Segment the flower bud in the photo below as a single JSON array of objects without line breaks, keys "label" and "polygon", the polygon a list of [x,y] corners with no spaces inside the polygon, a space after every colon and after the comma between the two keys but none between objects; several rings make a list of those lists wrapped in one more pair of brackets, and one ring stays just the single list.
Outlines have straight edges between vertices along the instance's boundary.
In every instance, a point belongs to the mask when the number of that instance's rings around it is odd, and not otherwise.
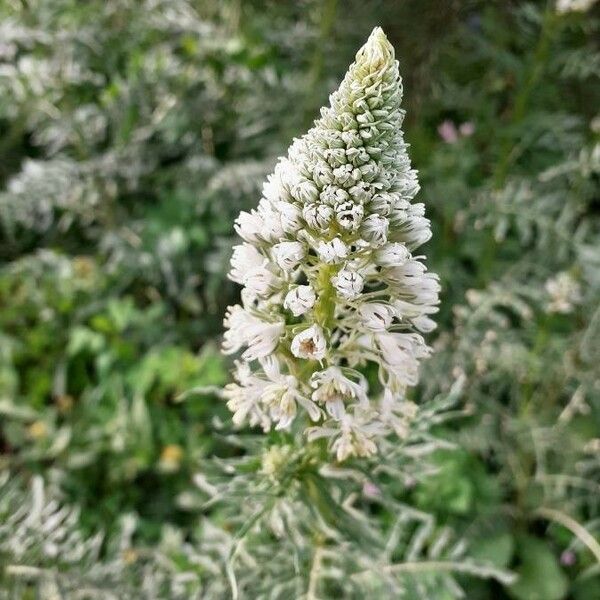
[{"label": "flower bud", "polygon": [[365,182],[358,182],[356,185],[349,189],[349,193],[355,203],[362,204],[366,202],[370,199],[372,194],[369,183]]},{"label": "flower bud", "polygon": [[332,278],[332,283],[340,296],[348,300],[352,300],[358,297],[362,291],[364,283],[363,277],[358,273],[345,267],[339,271],[337,275]]},{"label": "flower bud", "polygon": [[320,161],[317,166],[313,170],[313,174],[312,172],[313,179],[318,186],[322,187],[331,184],[333,181],[333,176],[332,171],[329,165],[325,161]]},{"label": "flower bud", "polygon": [[399,196],[396,193],[380,192],[378,194],[374,195],[369,204],[369,207],[371,211],[382,216],[389,216],[396,207],[404,211],[408,206],[408,202],[402,202]]},{"label": "flower bud", "polygon": [[318,197],[319,193],[317,186],[312,181],[304,180],[294,185],[291,189],[291,193],[294,199],[304,204],[316,201]]},{"label": "flower bud", "polygon": [[325,150],[324,155],[325,158],[328,162],[331,167],[334,168],[338,167],[346,163],[347,159],[345,149],[341,148],[333,148]]},{"label": "flower bud", "polygon": [[360,232],[363,238],[369,242],[375,247],[380,247],[386,243],[389,226],[389,220],[374,213],[365,218],[360,227]]},{"label": "flower bud", "polygon": [[395,312],[392,306],[381,303],[365,303],[359,307],[358,312],[365,327],[371,331],[384,331],[391,325]]},{"label": "flower bud", "polygon": [[346,154],[348,159],[354,166],[358,166],[362,165],[366,163],[370,160],[370,156],[364,148],[363,146],[359,148],[352,148],[348,149]]},{"label": "flower bud", "polygon": [[336,219],[341,227],[349,231],[356,231],[360,225],[365,211],[361,205],[349,201],[337,205],[335,209]]},{"label": "flower bud", "polygon": [[335,181],[338,185],[342,186],[351,180],[353,168],[351,164],[345,164],[339,167],[338,167],[333,170],[333,174]]},{"label": "flower bud", "polygon": [[362,139],[359,134],[355,131],[346,131],[342,132],[341,136],[343,140],[347,147],[347,148],[358,147],[363,145]]},{"label": "flower bud", "polygon": [[344,189],[331,185],[327,185],[323,190],[320,195],[320,201],[330,206],[334,206],[348,199],[348,193]]},{"label": "flower bud", "polygon": [[349,252],[348,246],[339,238],[335,238],[328,242],[320,241],[317,246],[316,250],[320,259],[327,264],[335,264],[340,262],[348,256]]},{"label": "flower bud", "polygon": [[287,271],[293,270],[305,256],[305,249],[303,243],[289,241],[287,242],[282,242],[273,246],[272,253],[276,262],[282,270]]},{"label": "flower bud", "polygon": [[395,267],[404,264],[410,257],[410,252],[403,243],[394,242],[385,245],[376,251],[374,257],[375,261],[379,266],[386,267]]},{"label": "flower bud", "polygon": [[305,221],[310,228],[321,231],[326,231],[333,216],[333,211],[331,207],[321,204],[308,204],[302,209],[302,214]]},{"label": "flower bud", "polygon": [[293,233],[299,230],[303,227],[302,218],[302,212],[298,206],[289,202],[282,201],[275,204],[280,215],[281,227],[285,233]]}]

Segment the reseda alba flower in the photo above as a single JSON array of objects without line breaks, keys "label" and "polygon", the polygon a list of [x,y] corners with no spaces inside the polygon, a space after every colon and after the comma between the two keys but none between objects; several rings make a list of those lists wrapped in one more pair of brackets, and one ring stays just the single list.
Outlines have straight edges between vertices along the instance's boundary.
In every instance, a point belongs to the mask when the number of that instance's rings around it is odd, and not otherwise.
[{"label": "reseda alba flower", "polygon": [[[411,202],[419,189],[416,172],[411,167],[401,129],[404,113],[400,107],[402,87],[394,52],[382,30],[377,27],[356,57],[342,83],[307,135],[295,140],[263,187],[263,196],[256,209],[240,214],[234,226],[244,243],[234,248],[229,278],[243,286],[242,304],[228,308],[225,320],[224,353],[243,352],[234,374],[236,381],[224,389],[236,425],[248,422],[266,430],[296,427],[311,440],[325,437],[338,460],[375,453],[378,439],[393,432],[402,437],[408,433],[416,407],[404,397],[408,387],[417,384],[419,362],[430,353],[420,332],[428,332],[436,326],[431,317],[437,310],[439,287],[437,276],[427,272],[422,256],[413,256],[413,251],[432,236],[423,204]],[[370,362],[376,366],[382,393],[372,394],[362,371]]]},{"label": "reseda alba flower", "polygon": [[291,351],[293,355],[299,358],[315,360],[322,360],[325,356],[327,346],[323,331],[319,325],[315,324],[295,336],[291,343]]},{"label": "reseda alba flower", "polygon": [[290,290],[285,297],[283,305],[286,309],[290,310],[294,316],[299,316],[305,313],[314,306],[316,299],[315,293],[311,286],[307,285],[301,285],[290,289]]}]

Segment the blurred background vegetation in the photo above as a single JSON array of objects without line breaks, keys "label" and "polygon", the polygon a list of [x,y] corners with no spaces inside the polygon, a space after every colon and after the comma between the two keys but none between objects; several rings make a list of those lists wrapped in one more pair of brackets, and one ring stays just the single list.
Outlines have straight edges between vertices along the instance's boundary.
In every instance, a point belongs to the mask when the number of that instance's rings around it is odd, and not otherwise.
[{"label": "blurred background vegetation", "polygon": [[[222,450],[213,428],[230,417],[213,390],[227,382],[229,364],[219,353],[222,315],[239,291],[225,279],[236,214],[258,203],[262,182],[292,139],[307,130],[373,27],[381,24],[396,49],[404,79],[405,128],[434,235],[426,247],[430,268],[441,275],[443,294],[438,331],[429,338],[437,351],[425,367],[415,399],[422,404],[460,387],[460,415],[437,432],[454,445],[434,455],[435,473],[423,481],[397,483],[393,494],[466,537],[473,553],[520,574],[519,582],[506,588],[493,581],[468,583],[468,598],[513,598],[519,600],[594,600],[600,588],[600,200],[600,22],[598,10],[558,12],[553,2],[462,0],[436,1],[332,0],[288,2],[248,0],[5,0],[0,7],[0,511],[8,523],[20,494],[38,474],[63,502],[79,508],[71,525],[83,539],[102,529],[107,536],[96,557],[115,544],[123,550],[123,535],[149,547],[179,539],[178,552],[192,540],[198,514],[185,502],[205,461]],[[34,553],[31,564],[52,564],[52,554],[26,545],[15,549],[15,518],[9,528],[0,521],[0,567]],[[11,577],[0,572],[0,589]]]}]

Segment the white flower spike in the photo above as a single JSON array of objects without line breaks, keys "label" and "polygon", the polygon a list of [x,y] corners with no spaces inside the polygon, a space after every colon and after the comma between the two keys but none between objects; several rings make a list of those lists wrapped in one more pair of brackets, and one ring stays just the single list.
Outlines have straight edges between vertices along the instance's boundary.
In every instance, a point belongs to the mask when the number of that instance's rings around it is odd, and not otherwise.
[{"label": "white flower spike", "polygon": [[[281,159],[263,187],[263,197],[255,210],[241,213],[234,227],[245,242],[234,249],[230,279],[243,285],[242,306],[229,307],[225,321],[224,352],[244,351],[235,373],[236,383],[227,385],[225,392],[236,426],[246,422],[263,427],[303,431],[309,440],[325,438],[336,460],[375,454],[379,437],[394,433],[405,438],[416,410],[405,397],[407,387],[417,384],[419,362],[430,353],[420,333],[435,328],[431,315],[437,311],[439,284],[436,276],[426,271],[422,255],[413,256],[413,251],[432,236],[422,203],[411,203],[419,188],[416,172],[411,168],[401,128],[404,114],[400,107],[402,86],[393,50],[382,30],[377,27],[358,53],[342,83],[308,134],[294,141],[286,158]],[[382,393],[371,395],[362,370],[369,362],[377,366]]]}]

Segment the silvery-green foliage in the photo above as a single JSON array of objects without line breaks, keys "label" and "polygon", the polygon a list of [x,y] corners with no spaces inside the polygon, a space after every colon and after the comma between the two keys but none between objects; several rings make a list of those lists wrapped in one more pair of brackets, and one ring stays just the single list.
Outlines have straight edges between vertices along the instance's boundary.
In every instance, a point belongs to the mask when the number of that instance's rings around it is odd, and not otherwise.
[{"label": "silvery-green foliage", "polygon": [[[402,88],[394,51],[380,28],[376,28],[359,52],[342,83],[310,131],[291,145],[287,157],[280,160],[265,186],[257,209],[239,215],[235,229],[245,242],[234,248],[229,278],[243,285],[242,304],[227,309],[224,349],[228,354],[244,350],[236,369],[236,382],[224,390],[235,422],[262,426],[264,430],[290,428],[299,410],[316,424],[304,429],[309,439],[328,438],[339,461],[351,456],[369,456],[376,452],[378,439],[392,431],[404,438],[417,407],[405,399],[406,388],[417,384],[419,361],[430,353],[421,334],[436,327],[429,315],[437,311],[439,285],[436,276],[427,272],[421,257],[412,253],[431,236],[423,205],[412,201],[419,188],[415,171],[411,169],[401,128],[404,114],[400,107]],[[361,369],[372,363],[378,370],[378,384],[370,389]]]},{"label": "silvery-green foliage", "polygon": [[209,525],[203,529],[205,554],[201,555],[174,528],[164,527],[160,544],[150,548],[137,545],[134,539],[138,523],[134,515],[121,515],[117,534],[107,541],[101,533],[86,535],[80,522],[80,510],[65,503],[53,485],[36,475],[26,487],[18,476],[4,472],[0,481],[0,598],[21,598],[33,592],[42,600],[68,600],[80,598],[116,600],[143,599],[152,600],[163,598],[187,600],[218,596],[218,590],[224,588],[217,581],[213,581],[216,561],[223,546],[223,535],[213,531]]},{"label": "silvery-green foliage", "polygon": [[[268,159],[277,150],[264,143],[265,130],[270,131],[290,97],[295,79],[288,73],[277,73],[269,62],[255,69],[248,55],[270,52],[269,41],[256,48],[244,45],[240,35],[231,26],[226,8],[216,11],[182,0],[174,2],[99,2],[75,7],[70,3],[39,0],[3,14],[3,52],[0,58],[0,91],[2,118],[6,120],[2,151],[6,155],[0,175],[7,185],[0,198],[0,230],[6,245],[2,250],[10,259],[33,244],[74,244],[82,234],[124,279],[152,280],[150,273],[159,273],[158,284],[170,283],[172,299],[188,295],[189,281],[172,284],[174,276],[164,272],[164,262],[179,262],[168,256],[161,264],[152,257],[159,243],[151,221],[139,218],[145,204],[169,213],[172,224],[189,222],[188,214],[201,221],[208,205],[221,223],[230,223],[238,207],[212,203],[206,190],[212,177],[231,161]],[[18,157],[25,139],[34,149],[35,159],[13,163],[12,156]],[[197,231],[187,235],[187,249],[203,247]],[[235,106],[224,99],[235,97]]]},{"label": "silvery-green foliage", "polygon": [[[446,239],[430,255],[441,257],[453,253],[452,265],[437,267],[448,286],[448,327],[433,343],[435,351],[425,366],[422,389],[425,399],[448,385],[442,372],[465,377],[464,399],[474,418],[447,432],[447,438],[470,454],[475,453],[488,465],[493,463],[493,484],[485,493],[509,503],[518,498],[514,517],[497,510],[476,516],[470,526],[498,542],[503,537],[514,545],[503,559],[523,562],[515,568],[521,582],[510,591],[521,600],[537,593],[564,599],[569,594],[569,579],[582,581],[598,566],[598,417],[600,408],[598,354],[598,312],[600,298],[598,188],[597,74],[586,68],[597,61],[591,38],[599,26],[593,15],[557,14],[552,5],[543,10],[529,2],[510,15],[521,44],[531,44],[527,59],[497,40],[490,41],[485,62],[473,52],[473,63],[459,66],[466,71],[485,63],[485,73],[503,73],[507,82],[517,65],[519,83],[504,118],[487,119],[485,108],[500,100],[503,92],[493,86],[493,75],[474,85],[440,87],[446,109],[456,115],[456,125],[445,138],[424,182],[427,204],[446,227]],[[467,459],[456,468],[449,453],[439,460],[448,460],[447,473],[432,477],[424,508],[460,514],[465,508],[446,509],[448,499],[435,500],[456,482],[474,471]],[[551,550],[566,543],[560,535],[568,535],[567,551],[577,556],[577,567],[569,572]],[[536,526],[533,547],[541,548],[538,557],[529,560],[520,541]],[[473,138],[460,135],[458,125],[465,114],[478,126]],[[540,586],[541,577],[529,569],[537,560],[544,562],[551,590]],[[475,44],[483,44],[494,25],[488,21],[475,33]],[[477,502],[487,503],[484,492],[463,498],[470,514]],[[582,99],[564,92],[581,87],[591,95]],[[463,182],[468,180],[482,182],[475,189]],[[497,131],[498,143],[485,140]],[[474,487],[482,481],[475,476],[471,480]],[[444,186],[436,188],[439,178],[444,179]],[[453,498],[461,498],[457,485]]]},{"label": "silvery-green foliage", "polygon": [[457,380],[448,396],[431,402],[414,420],[402,447],[392,440],[380,440],[381,451],[387,458],[362,459],[341,465],[331,463],[324,444],[301,445],[287,433],[264,435],[224,433],[227,444],[244,456],[229,458],[217,458],[205,463],[194,477],[197,492],[186,492],[177,499],[184,510],[217,510],[227,531],[231,531],[220,566],[233,598],[281,599],[290,598],[365,597],[428,599],[465,596],[457,579],[466,577],[497,580],[507,585],[515,579],[510,572],[484,559],[470,557],[468,540],[457,537],[449,528],[438,525],[431,516],[396,500],[388,488],[390,479],[410,489],[429,475],[427,457],[437,450],[451,448],[450,444],[431,435],[431,426],[456,418],[460,411],[455,410],[462,391],[462,381]]},{"label": "silvery-green foliage", "polygon": [[186,599],[324,597],[339,593],[346,597],[368,594],[429,600],[449,594],[459,597],[463,594],[456,576],[491,578],[508,584],[514,576],[486,561],[469,558],[467,540],[459,539],[446,527],[437,526],[431,516],[395,500],[386,490],[386,482],[391,476],[409,486],[425,476],[423,457],[448,444],[431,436],[430,424],[448,419],[461,391],[461,382],[457,382],[450,397],[435,401],[415,420],[404,449],[385,441],[382,448],[389,460],[382,464],[338,466],[327,465],[325,449],[316,444],[308,452],[281,433],[274,443],[265,444],[265,436],[226,434],[226,444],[245,453],[239,458],[206,460],[194,479],[196,492],[186,491],[177,500],[185,511],[219,511],[221,527],[203,517],[189,540],[176,528],[164,526],[160,542],[151,548],[136,544],[137,518],[124,514],[117,530],[108,538],[83,533],[79,510],[64,503],[54,487],[37,476],[27,489],[16,476],[5,475],[0,483],[0,558],[0,593],[9,598],[33,589],[42,599],[102,598]]}]

